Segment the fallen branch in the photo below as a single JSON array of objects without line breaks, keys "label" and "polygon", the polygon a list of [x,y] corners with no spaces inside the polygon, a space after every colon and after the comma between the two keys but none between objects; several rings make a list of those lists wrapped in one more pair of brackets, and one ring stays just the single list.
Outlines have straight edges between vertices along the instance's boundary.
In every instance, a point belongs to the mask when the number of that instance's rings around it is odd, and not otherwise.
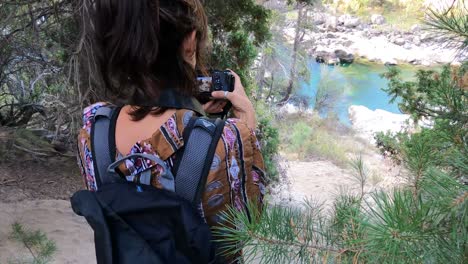
[{"label": "fallen branch", "polygon": [[10,184],[11,183],[16,183],[19,181],[16,179],[11,179],[9,180],[4,180],[0,182],[0,186],[5,185],[5,186]]},{"label": "fallen branch", "polygon": [[50,157],[51,155],[49,154],[38,152],[22,147],[15,144],[13,144],[13,147],[22,151],[24,151],[31,154],[38,156],[46,157]]}]

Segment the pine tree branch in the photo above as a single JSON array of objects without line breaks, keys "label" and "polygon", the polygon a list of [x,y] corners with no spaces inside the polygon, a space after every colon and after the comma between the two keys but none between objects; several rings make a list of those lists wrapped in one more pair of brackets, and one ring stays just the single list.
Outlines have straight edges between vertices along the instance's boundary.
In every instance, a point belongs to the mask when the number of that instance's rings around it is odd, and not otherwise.
[{"label": "pine tree branch", "polygon": [[459,51],[460,55],[461,54],[468,49],[468,10],[464,3],[456,4],[454,0],[453,4],[444,10],[440,11],[437,11],[433,9],[429,9],[427,13],[428,19],[424,22],[430,29],[438,33],[439,33],[440,38],[446,42],[446,46],[456,47]]},{"label": "pine tree branch", "polygon": [[454,207],[458,206],[462,204],[467,200],[468,200],[468,191],[466,191],[454,200],[452,206]]},{"label": "pine tree branch", "polygon": [[266,237],[260,236],[253,232],[249,230],[250,231],[247,231],[250,236],[256,240],[264,242],[270,245],[277,245],[289,247],[288,246],[303,248],[305,247],[311,250],[317,250],[342,254],[346,252],[351,252],[349,251],[358,252],[354,249],[348,248],[342,248],[344,249],[323,246],[313,245],[308,244],[304,241],[303,243],[290,241],[290,242],[282,240],[268,238]]}]

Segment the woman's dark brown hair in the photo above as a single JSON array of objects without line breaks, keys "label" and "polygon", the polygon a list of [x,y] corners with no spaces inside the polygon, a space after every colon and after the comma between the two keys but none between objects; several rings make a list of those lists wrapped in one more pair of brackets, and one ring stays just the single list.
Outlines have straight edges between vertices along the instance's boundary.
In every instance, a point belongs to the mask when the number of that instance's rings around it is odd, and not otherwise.
[{"label": "woman's dark brown hair", "polygon": [[[199,0],[95,0],[95,9],[91,17],[94,30],[94,51],[103,84],[102,88],[107,100],[120,105],[124,104],[138,106],[131,114],[135,120],[139,120],[151,113],[161,113],[161,109],[152,107],[151,102],[157,99],[162,89],[176,89],[181,93],[187,96],[193,96],[196,85],[196,71],[202,69],[207,33],[207,19],[203,8]],[[195,30],[197,45],[196,50],[197,70],[184,60],[183,41]]]}]

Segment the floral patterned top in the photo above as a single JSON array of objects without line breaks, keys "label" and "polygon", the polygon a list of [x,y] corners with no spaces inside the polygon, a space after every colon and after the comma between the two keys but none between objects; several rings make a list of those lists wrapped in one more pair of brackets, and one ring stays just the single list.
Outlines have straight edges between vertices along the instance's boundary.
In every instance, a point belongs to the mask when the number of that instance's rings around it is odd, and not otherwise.
[{"label": "floral patterned top", "polygon": [[[249,129],[245,123],[237,119],[227,119],[222,136],[218,143],[212,165],[208,176],[204,194],[202,198],[203,215],[210,226],[214,226],[220,223],[222,214],[230,205],[239,210],[245,210],[247,201],[257,202],[261,207],[265,190],[265,179],[264,164],[260,149],[259,143],[253,131]],[[168,166],[172,168],[176,153],[184,144],[183,136],[183,130],[195,112],[181,108],[175,112],[150,138],[136,142],[129,153],[118,153],[116,158],[136,153],[151,154],[165,161]],[[83,114],[83,126],[79,133],[78,140],[78,161],[84,181],[85,186],[88,190],[96,191],[97,187],[95,178],[90,139],[91,125],[96,111],[107,103],[96,103],[84,109]],[[128,160],[119,167],[120,172],[124,175],[128,181],[137,181],[142,172],[151,171],[151,184],[158,188],[164,188],[159,181],[162,167],[152,161],[142,158],[136,158]]]}]

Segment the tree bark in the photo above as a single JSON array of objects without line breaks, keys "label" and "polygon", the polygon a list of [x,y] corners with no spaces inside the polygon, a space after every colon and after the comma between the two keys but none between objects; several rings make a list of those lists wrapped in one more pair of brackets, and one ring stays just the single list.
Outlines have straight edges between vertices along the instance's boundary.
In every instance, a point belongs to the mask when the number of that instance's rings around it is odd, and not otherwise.
[{"label": "tree bark", "polygon": [[307,12],[305,7],[306,5],[302,3],[298,3],[298,15],[295,32],[295,37],[293,47],[292,62],[290,71],[290,75],[287,87],[286,88],[286,93],[277,105],[281,106],[285,104],[289,101],[291,96],[294,86],[296,78],[296,70],[298,53],[300,48],[301,41],[303,37],[303,34],[301,34],[303,25],[304,18]]}]

